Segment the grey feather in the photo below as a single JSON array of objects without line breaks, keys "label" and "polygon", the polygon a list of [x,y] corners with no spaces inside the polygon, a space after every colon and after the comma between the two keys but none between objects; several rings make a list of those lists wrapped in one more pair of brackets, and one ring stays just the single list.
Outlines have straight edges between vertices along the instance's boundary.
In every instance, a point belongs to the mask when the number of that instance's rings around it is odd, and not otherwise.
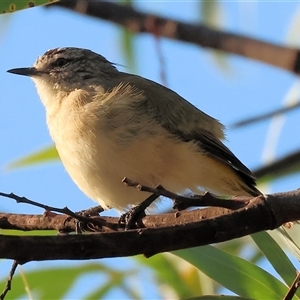
[{"label": "grey feather", "polygon": [[[248,192],[254,196],[260,195],[262,193],[255,187],[256,183],[252,173],[221,141],[224,137],[224,126],[215,119],[206,114],[197,108],[173,91],[159,84],[141,77],[120,72],[120,76],[117,81],[127,83],[133,87],[138,91],[138,86],[143,86],[144,99],[138,103],[135,103],[135,109],[141,114],[145,113],[155,119],[160,125],[177,138],[186,142],[194,141],[199,147],[199,151],[204,151],[207,155],[220,161],[232,168],[236,173],[249,188]],[[115,81],[111,84],[115,85]]]}]

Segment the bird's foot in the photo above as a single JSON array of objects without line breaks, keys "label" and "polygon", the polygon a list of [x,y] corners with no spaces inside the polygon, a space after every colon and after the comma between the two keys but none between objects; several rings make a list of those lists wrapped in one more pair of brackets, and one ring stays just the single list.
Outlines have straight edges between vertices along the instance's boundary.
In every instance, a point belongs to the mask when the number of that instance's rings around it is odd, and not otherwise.
[{"label": "bird's foot", "polygon": [[125,230],[127,230],[132,229],[136,227],[143,227],[142,223],[136,223],[139,221],[146,215],[145,211],[158,197],[159,196],[153,194],[147,198],[142,202],[138,205],[132,208],[127,212],[121,215],[119,222],[119,224],[124,224],[125,226]]},{"label": "bird's foot", "polygon": [[[75,225],[76,223],[76,234],[80,234],[85,231],[93,231],[91,232],[98,231],[96,226],[92,222],[77,219]],[[104,211],[104,210],[101,205],[93,207],[75,213],[78,215],[87,218],[95,216],[99,216],[100,213]]]}]

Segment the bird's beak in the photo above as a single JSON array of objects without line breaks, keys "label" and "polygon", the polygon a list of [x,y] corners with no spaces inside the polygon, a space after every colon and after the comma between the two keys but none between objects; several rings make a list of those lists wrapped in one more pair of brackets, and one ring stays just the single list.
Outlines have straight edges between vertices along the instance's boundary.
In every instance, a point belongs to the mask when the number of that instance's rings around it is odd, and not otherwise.
[{"label": "bird's beak", "polygon": [[19,75],[30,76],[38,76],[41,72],[34,67],[30,67],[28,68],[18,68],[7,70],[7,72]]}]

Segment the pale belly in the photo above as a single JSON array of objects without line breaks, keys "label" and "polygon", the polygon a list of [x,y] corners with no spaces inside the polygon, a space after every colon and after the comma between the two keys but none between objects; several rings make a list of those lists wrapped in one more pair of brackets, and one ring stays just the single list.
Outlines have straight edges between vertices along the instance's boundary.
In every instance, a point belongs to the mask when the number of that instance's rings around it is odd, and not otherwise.
[{"label": "pale belly", "polygon": [[70,143],[56,146],[62,161],[67,171],[73,180],[86,195],[96,201],[105,208],[112,207],[122,210],[131,204],[138,204],[150,195],[139,191],[132,187],[126,187],[122,180],[125,177],[143,184],[154,187],[165,182],[164,175],[166,161],[162,150],[163,146],[160,141],[151,140],[133,141],[128,145],[121,145],[103,137],[97,145],[86,144],[76,151],[76,147]]},{"label": "pale belly", "polygon": [[61,102],[52,101],[53,107],[47,106],[47,121],[50,132],[65,168],[78,187],[89,197],[96,201],[105,208],[112,207],[122,210],[131,204],[136,205],[143,201],[149,194],[141,192],[134,188],[125,186],[121,179],[125,177],[142,184],[154,187],[160,184],[165,188],[175,193],[189,189],[195,192],[199,192],[199,187],[225,195],[245,195],[244,184],[232,169],[230,165],[203,153],[199,147],[200,143],[185,142],[169,132],[151,118],[142,110],[142,116],[128,104],[140,101],[139,96],[128,92],[130,96],[120,93],[118,98],[105,97],[101,94],[96,101],[90,102],[90,94],[80,90],[76,90]]},{"label": "pale belly", "polygon": [[83,144],[75,152],[75,146],[69,143],[56,146],[65,167],[72,179],[85,194],[96,201],[105,208],[111,207],[122,210],[131,204],[135,205],[140,203],[149,196],[146,192],[141,192],[134,188],[125,186],[121,179],[125,177],[142,184],[153,187],[160,184],[170,191],[177,193],[189,189],[197,193],[200,187],[226,195],[245,194],[240,185],[240,181],[229,167],[216,161],[201,153],[195,144],[183,142],[160,136],[151,137],[133,140],[125,145],[121,145],[108,138],[102,137],[97,144]]}]

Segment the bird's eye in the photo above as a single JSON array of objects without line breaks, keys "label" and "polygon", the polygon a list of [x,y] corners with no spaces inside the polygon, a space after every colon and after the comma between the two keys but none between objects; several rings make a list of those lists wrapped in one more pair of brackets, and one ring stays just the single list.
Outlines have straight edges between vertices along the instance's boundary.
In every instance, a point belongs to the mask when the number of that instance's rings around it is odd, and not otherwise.
[{"label": "bird's eye", "polygon": [[67,64],[68,64],[69,61],[67,59],[63,58],[58,58],[55,62],[55,64],[54,62],[55,67],[63,67]]}]

